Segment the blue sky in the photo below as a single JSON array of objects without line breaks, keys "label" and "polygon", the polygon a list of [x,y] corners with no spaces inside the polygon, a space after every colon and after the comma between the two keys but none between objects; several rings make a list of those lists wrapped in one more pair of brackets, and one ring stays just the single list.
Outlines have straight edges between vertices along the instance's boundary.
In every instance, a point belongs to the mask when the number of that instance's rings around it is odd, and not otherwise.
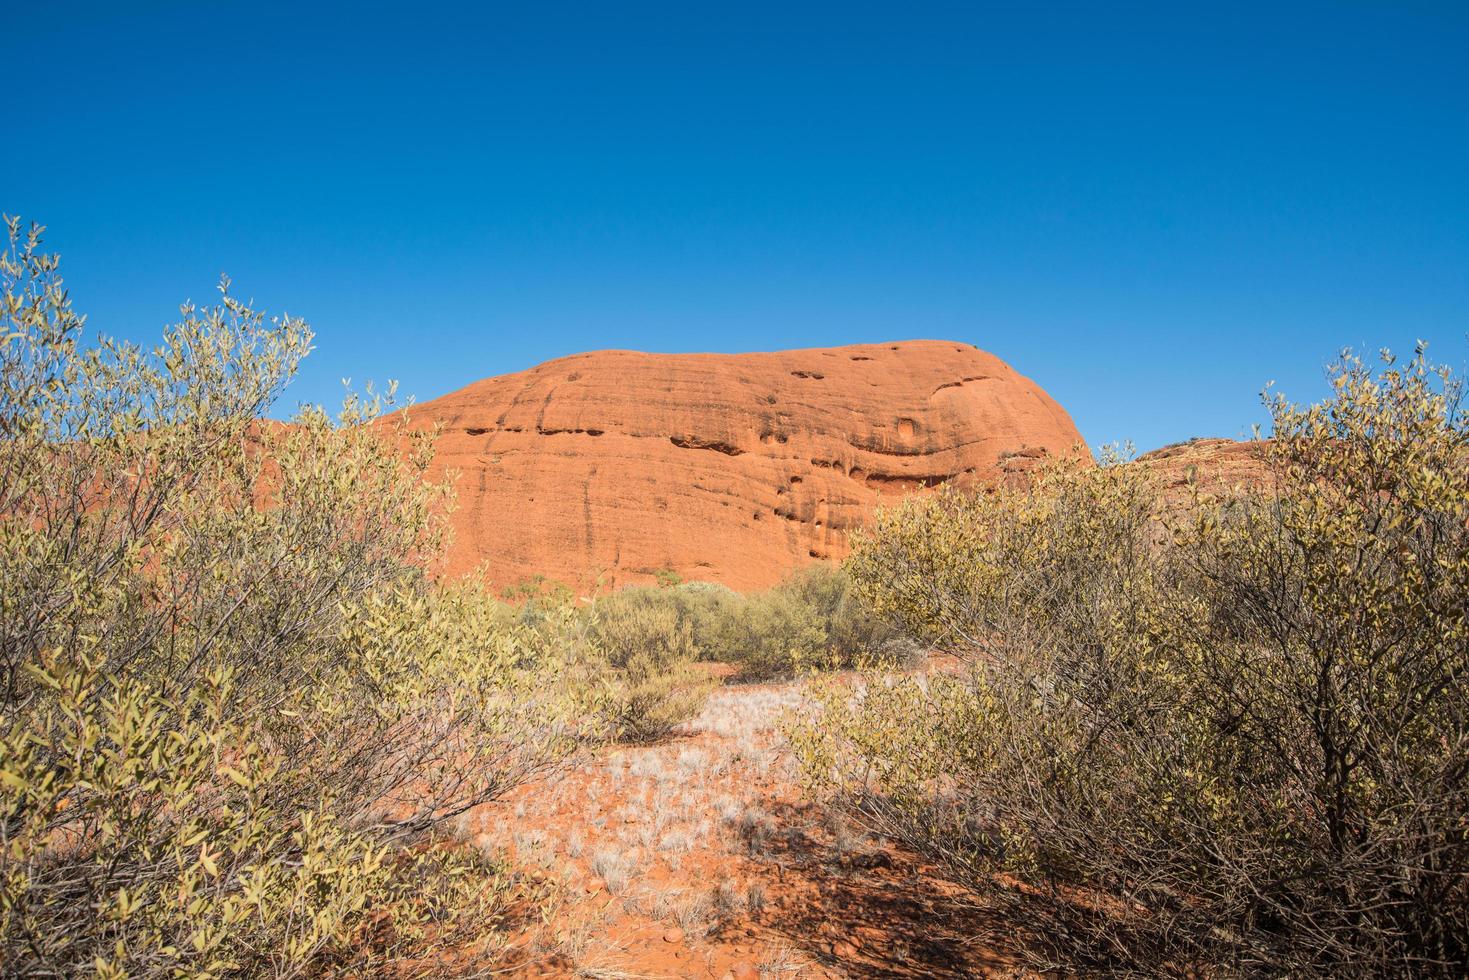
[{"label": "blue sky", "polygon": [[1409,348],[1417,337],[1462,370],[1469,348],[1469,3],[1309,4],[514,4],[75,4],[59,1],[4,13],[8,116],[0,162],[0,209],[47,223],[77,304],[97,330],[151,340],[184,299],[207,300],[221,271],[265,308],[307,317],[318,343],[287,400],[336,401],[342,378],[396,380],[422,400],[487,376],[589,348],[742,351],[930,337],[968,341],[1003,357],[1062,401],[1092,444],[1128,438],[1144,449],[1195,435],[1239,435],[1262,417],[1257,394],[1266,381],[1303,400],[1323,394],[1322,368],[1340,346]]}]

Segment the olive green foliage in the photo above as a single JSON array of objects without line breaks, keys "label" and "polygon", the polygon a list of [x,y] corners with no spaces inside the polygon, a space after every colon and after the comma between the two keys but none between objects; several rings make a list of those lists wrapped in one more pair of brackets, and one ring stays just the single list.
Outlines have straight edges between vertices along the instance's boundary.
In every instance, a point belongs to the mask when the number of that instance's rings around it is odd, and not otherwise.
[{"label": "olive green foliage", "polygon": [[659,739],[698,713],[716,682],[707,670],[697,665],[690,624],[663,589],[632,588],[591,599],[576,599],[567,587],[531,580],[508,594],[522,602],[518,607],[499,605],[498,618],[512,629],[519,645],[540,660],[561,664],[561,685],[584,709],[588,722],[602,735],[619,741],[638,742]]},{"label": "olive green foliage", "polygon": [[610,668],[611,682],[608,705],[611,721],[619,738],[630,741],[657,739],[699,712],[715,682],[707,671],[695,664],[696,654],[691,625],[674,602],[666,601],[667,589],[627,589],[598,600],[591,611],[591,635]]},{"label": "olive green foliage", "polygon": [[874,614],[851,589],[847,575],[838,567],[819,563],[797,571],[772,588],[745,596],[717,587],[682,586],[677,590],[679,607],[692,624],[694,638],[701,657],[734,664],[742,678],[752,680],[792,676],[803,670],[848,668],[878,661],[912,663],[920,649],[888,620]]},{"label": "olive green foliage", "polygon": [[0,973],[119,976],[369,973],[430,954],[436,945],[489,937],[507,882],[483,857],[438,840],[434,828],[563,759],[585,735],[560,662],[527,646],[476,584],[431,587],[424,571],[441,547],[448,488],[424,482],[433,436],[381,415],[386,399],[350,396],[338,418],[308,407],[289,426],[259,422],[309,349],[311,333],[300,319],[269,320],[231,296],[224,282],[216,307],[188,306],[151,351],[103,338],[89,345],[38,229],[8,218],[9,242],[0,264],[0,666]]},{"label": "olive green foliage", "polygon": [[563,664],[573,688],[596,700],[588,709],[613,739],[636,742],[659,739],[696,715],[717,681],[704,661],[732,663],[744,680],[795,675],[799,670],[854,666],[861,663],[912,663],[919,648],[888,623],[867,611],[839,568],[823,565],[801,570],[772,589],[746,596],[714,583],[678,582],[673,575],[658,575],[657,585],[631,587],[590,599],[574,600],[569,589],[532,578],[503,593],[521,603],[518,609],[502,608],[501,617],[515,622],[522,633],[522,645]]},{"label": "olive green foliage", "polygon": [[1469,431],[1458,382],[1419,354],[1374,372],[1349,354],[1333,368],[1334,397],[1308,409],[1272,399],[1273,441],[1261,444],[1272,474],[1268,483],[1180,509],[1164,505],[1146,467],[1058,463],[1027,488],[916,499],[881,515],[847,564],[857,591],[918,635],[962,654],[963,670],[919,676],[871,673],[856,687],[828,684],[792,737],[813,788],[883,831],[943,861],[957,879],[1011,912],[1036,963],[1086,972],[1462,976],[1469,968],[1469,584]]},{"label": "olive green foliage", "polygon": [[507,602],[538,607],[553,607],[570,603],[573,597],[572,590],[563,583],[552,581],[540,573],[523,579],[501,589],[501,595]]}]

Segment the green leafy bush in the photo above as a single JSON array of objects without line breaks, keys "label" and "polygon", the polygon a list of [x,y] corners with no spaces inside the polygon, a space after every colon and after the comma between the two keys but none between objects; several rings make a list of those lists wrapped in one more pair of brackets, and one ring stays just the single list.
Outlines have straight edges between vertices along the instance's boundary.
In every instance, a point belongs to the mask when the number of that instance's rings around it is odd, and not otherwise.
[{"label": "green leafy bush", "polygon": [[853,592],[847,575],[834,565],[814,564],[791,574],[776,586],[751,596],[728,612],[734,618],[726,634],[729,639],[719,655],[739,667],[740,676],[752,679],[792,676],[800,670],[836,670],[884,661],[913,661],[918,649],[886,620],[874,615]]},{"label": "green leafy bush", "polygon": [[0,973],[129,976],[371,972],[486,933],[504,884],[481,857],[435,842],[433,828],[561,760],[583,737],[582,706],[562,678],[565,666],[498,626],[498,606],[473,584],[435,588],[424,573],[439,551],[449,490],[423,480],[433,440],[400,417],[379,419],[383,398],[349,398],[337,419],[307,408],[288,426],[259,421],[310,346],[310,331],[300,319],[268,320],[222,289],[218,307],[187,306],[153,351],[103,339],[89,347],[39,230],[9,219],[9,247],[0,258],[0,581],[0,960]]},{"label": "green leafy bush", "polygon": [[668,589],[629,588],[597,600],[591,611],[591,638],[607,665],[607,712],[617,737],[628,742],[657,739],[698,714],[715,682],[709,673],[695,664],[696,652],[691,623],[682,615],[678,601],[668,599]]},{"label": "green leafy bush", "polygon": [[721,661],[735,665],[743,679],[791,676],[802,669],[842,668],[874,662],[913,664],[920,648],[894,627],[866,610],[839,569],[822,565],[799,571],[772,589],[746,596],[712,583],[677,583],[665,575],[656,587],[632,587],[582,602],[573,601],[569,591],[533,581],[511,594],[523,602],[516,617],[528,636],[522,645],[542,651],[541,656],[559,660],[578,676],[580,689],[600,691],[597,714],[613,737],[631,742],[660,738],[697,714],[715,683],[713,674],[697,661]]},{"label": "green leafy bush", "polygon": [[773,588],[750,595],[712,598],[695,607],[697,634],[703,637],[703,655],[735,664],[744,679],[763,679],[792,676],[803,669],[842,669],[878,661],[912,663],[919,649],[887,620],[873,614],[851,590],[848,578],[839,567],[816,564],[795,572]]},{"label": "green leafy bush", "polygon": [[916,634],[962,654],[964,670],[917,677],[872,673],[855,688],[830,683],[792,735],[813,788],[878,829],[944,861],[954,876],[1010,912],[1037,964],[1087,972],[1462,976],[1469,966],[1469,688],[1469,437],[1459,383],[1418,356],[1374,373],[1349,356],[1334,369],[1335,397],[1310,409],[1272,400],[1271,483],[1221,500],[1201,500],[1170,524],[1150,474],[1140,466],[1056,464],[1031,487],[917,499],[880,516],[847,565],[858,592]]}]

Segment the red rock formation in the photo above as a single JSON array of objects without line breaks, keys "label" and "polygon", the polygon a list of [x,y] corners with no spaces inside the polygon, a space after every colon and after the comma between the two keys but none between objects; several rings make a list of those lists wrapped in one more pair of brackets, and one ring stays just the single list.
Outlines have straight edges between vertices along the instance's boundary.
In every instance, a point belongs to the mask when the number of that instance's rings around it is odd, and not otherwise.
[{"label": "red rock formation", "polygon": [[1158,478],[1165,494],[1172,499],[1180,502],[1191,495],[1194,489],[1207,496],[1227,495],[1234,491],[1262,486],[1268,480],[1268,468],[1263,455],[1269,441],[1238,441],[1221,438],[1197,438],[1149,452],[1137,457],[1136,463],[1148,466]]},{"label": "red rock formation", "polygon": [[717,581],[742,590],[768,586],[802,563],[845,555],[848,531],[862,523],[878,502],[946,482],[994,480],[1028,468],[1045,455],[1074,452],[1083,440],[1065,411],[1038,387],[992,355],[954,342],[923,341],[742,355],[672,355],[604,350],[555,360],[523,372],[488,379],[412,409],[414,424],[443,424],[436,467],[460,470],[451,575],[485,564],[491,581],[500,586],[536,574],[582,586],[624,584],[669,567],[686,579]]}]

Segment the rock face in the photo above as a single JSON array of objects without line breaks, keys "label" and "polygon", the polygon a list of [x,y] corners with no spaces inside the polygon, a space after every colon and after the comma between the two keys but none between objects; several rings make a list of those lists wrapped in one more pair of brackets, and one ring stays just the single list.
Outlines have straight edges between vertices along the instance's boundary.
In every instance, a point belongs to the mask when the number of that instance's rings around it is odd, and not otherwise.
[{"label": "rock face", "polygon": [[1044,456],[1076,452],[1083,440],[1066,412],[1039,388],[991,354],[955,342],[925,341],[738,355],[673,355],[604,350],[551,361],[521,373],[490,378],[412,409],[414,423],[443,425],[435,467],[460,471],[450,575],[485,565],[490,581],[499,587],[539,574],[580,587],[622,585],[670,568],[685,579],[720,582],[740,590],[770,586],[797,565],[845,555],[849,530],[861,525],[878,503],[951,481],[993,481],[1027,470]]},{"label": "rock face", "polygon": [[1158,479],[1165,495],[1176,502],[1184,502],[1195,490],[1204,495],[1215,496],[1228,495],[1233,491],[1261,487],[1268,481],[1268,469],[1264,457],[1269,441],[1241,441],[1219,438],[1200,438],[1154,450],[1137,457],[1136,463],[1148,466]]}]

